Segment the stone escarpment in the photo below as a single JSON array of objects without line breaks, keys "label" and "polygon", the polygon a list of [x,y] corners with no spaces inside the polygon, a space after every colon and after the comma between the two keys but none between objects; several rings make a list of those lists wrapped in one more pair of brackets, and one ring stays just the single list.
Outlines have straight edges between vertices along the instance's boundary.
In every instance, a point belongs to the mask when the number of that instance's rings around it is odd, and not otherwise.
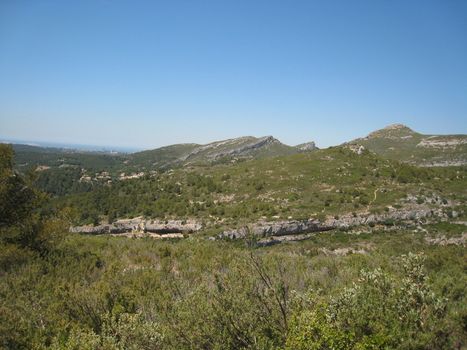
[{"label": "stone escarpment", "polygon": [[409,209],[394,210],[380,214],[372,214],[368,213],[359,215],[347,214],[337,218],[331,218],[321,221],[316,219],[283,221],[275,222],[259,222],[249,226],[245,226],[234,230],[227,230],[220,233],[217,238],[226,239],[242,239],[250,237],[257,237],[259,245],[268,245],[288,241],[296,241],[310,238],[314,233],[328,231],[336,229],[351,229],[349,228],[365,225],[372,226],[378,224],[407,224],[412,223],[417,224],[422,220],[436,219],[437,220],[448,217],[443,210],[424,207],[418,207]]},{"label": "stone escarpment", "polygon": [[306,143],[300,144],[294,147],[296,148],[300,151],[304,152],[317,150],[318,148],[315,143],[316,142],[311,141]]},{"label": "stone escarpment", "polygon": [[200,146],[196,148],[188,154],[182,157],[180,161],[186,161],[201,158],[211,161],[230,156],[247,156],[254,152],[273,144],[282,145],[279,141],[271,136],[268,136],[259,138],[249,137],[242,137],[240,138],[214,142],[209,144]]},{"label": "stone escarpment", "polygon": [[[226,230],[211,239],[247,239],[252,238],[256,240],[258,245],[263,246],[292,241],[298,241],[310,238],[316,233],[339,229],[350,229],[364,226],[371,227],[381,224],[387,227],[416,226],[423,222],[446,220],[448,216],[443,208],[432,208],[422,205],[413,205],[408,208],[400,209],[394,209],[378,214],[367,213],[353,214],[345,214],[339,217],[329,217],[323,220],[314,219],[274,221],[261,221],[235,229]],[[195,220],[170,220],[166,221],[156,220],[146,220],[139,218],[119,220],[111,224],[103,224],[95,226],[90,225],[71,227],[70,232],[96,235],[101,234],[122,235],[122,236],[146,234],[154,238],[181,237],[185,234],[196,233],[203,228],[202,224]],[[451,216],[457,216],[458,212],[452,212]]]},{"label": "stone escarpment", "polygon": [[235,230],[229,230],[222,232],[219,236],[219,238],[239,239],[248,237],[250,235],[261,237],[279,236],[292,235],[331,230],[333,227],[328,227],[322,224],[319,220],[310,219],[308,220],[297,220],[273,222],[262,222],[254,224],[249,227],[245,226]]},{"label": "stone escarpment", "polygon": [[103,224],[95,226],[89,225],[71,227],[69,231],[75,233],[98,234],[113,234],[136,233],[153,233],[161,235],[180,233],[193,233],[198,231],[203,227],[199,222],[192,220],[170,220],[166,221],[154,220],[145,220],[137,218],[138,219],[119,220],[110,224]]}]

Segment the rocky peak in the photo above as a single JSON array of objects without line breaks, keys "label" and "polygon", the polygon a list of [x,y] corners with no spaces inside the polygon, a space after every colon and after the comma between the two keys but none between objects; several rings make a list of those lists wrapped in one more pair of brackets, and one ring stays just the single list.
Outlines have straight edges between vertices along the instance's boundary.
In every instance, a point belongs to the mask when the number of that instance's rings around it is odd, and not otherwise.
[{"label": "rocky peak", "polygon": [[180,159],[183,161],[198,159],[205,159],[210,161],[229,156],[247,156],[260,149],[266,148],[270,145],[281,145],[280,141],[271,136],[266,136],[258,138],[250,136],[246,136],[242,137],[225,140],[213,142],[206,145],[202,145],[197,147],[189,153]]},{"label": "rocky peak", "polygon": [[307,151],[312,151],[317,149],[315,142],[311,141],[306,143],[305,143],[295,146],[298,150],[306,152]]},{"label": "rocky peak", "polygon": [[418,134],[408,127],[402,124],[392,124],[383,128],[370,133],[365,139],[378,138],[387,138],[391,139],[406,138],[413,137],[411,136]]},{"label": "rocky peak", "polygon": [[400,130],[405,129],[412,130],[406,126],[406,125],[398,123],[394,124],[391,124],[383,128],[383,130]]}]

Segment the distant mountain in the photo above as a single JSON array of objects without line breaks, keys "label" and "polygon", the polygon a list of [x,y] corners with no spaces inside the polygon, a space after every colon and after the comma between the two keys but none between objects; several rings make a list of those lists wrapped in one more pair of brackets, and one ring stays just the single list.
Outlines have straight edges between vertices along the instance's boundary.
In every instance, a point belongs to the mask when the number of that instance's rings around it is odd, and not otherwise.
[{"label": "distant mountain", "polygon": [[[291,155],[304,152],[310,152],[318,149],[313,141],[294,146],[285,145],[272,136],[257,137],[245,136],[225,140],[217,141],[202,145],[193,143],[177,144],[134,153],[94,152],[62,148],[53,148],[14,144],[16,165],[19,170],[73,167],[88,170],[95,173],[105,171],[109,172],[114,175],[124,173],[129,173],[178,167],[188,165],[202,165],[234,162],[240,160],[257,159]],[[360,152],[364,148],[384,157],[420,166],[462,166],[467,164],[467,135],[423,135],[402,124],[394,124],[373,132],[365,137],[356,139],[343,144]]]},{"label": "distant mountain", "polygon": [[257,138],[249,136],[237,138],[214,142],[198,147],[193,150],[182,159],[185,162],[208,161],[215,161],[224,158],[238,157],[243,158],[259,158],[292,154],[297,152],[293,147],[283,144],[272,136],[269,136]]},{"label": "distant mountain", "polygon": [[213,142],[205,145],[193,144],[179,144],[141,152],[134,153],[129,158],[128,165],[143,165],[157,167],[167,167],[175,165],[181,165],[211,163],[226,161],[236,159],[254,159],[295,154],[300,152],[314,150],[315,148],[314,143],[310,143],[294,147],[283,144],[278,140],[271,136],[267,136],[258,138],[250,136],[236,138]]},{"label": "distant mountain", "polygon": [[234,160],[257,159],[278,156],[282,156],[311,151],[316,149],[315,143],[311,142],[294,147],[286,145],[271,136],[267,136],[258,138],[250,136],[242,137],[218,141],[203,145],[191,143],[171,145],[151,150],[147,150],[129,154],[110,152],[95,152],[64,148],[43,147],[20,144],[12,144],[15,154],[16,166],[21,170],[41,168],[41,169],[70,166],[98,171],[107,171],[114,172],[164,169],[195,164],[209,164],[227,162]]},{"label": "distant mountain", "polygon": [[467,164],[467,135],[462,134],[458,135],[424,135],[416,132],[402,124],[394,124],[370,133],[367,137],[356,139],[347,143],[351,145],[361,145],[370,150],[384,157],[401,161],[421,166],[459,166]]}]

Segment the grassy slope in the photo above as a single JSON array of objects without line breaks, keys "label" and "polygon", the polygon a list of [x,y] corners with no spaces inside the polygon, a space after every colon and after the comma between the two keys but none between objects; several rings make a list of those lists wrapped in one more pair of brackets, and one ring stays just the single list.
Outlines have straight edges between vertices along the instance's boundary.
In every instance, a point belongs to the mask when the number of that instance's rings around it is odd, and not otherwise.
[{"label": "grassy slope", "polygon": [[351,141],[352,144],[360,144],[372,151],[386,158],[422,165],[428,165],[445,161],[460,161],[467,162],[467,143],[446,147],[422,147],[419,145],[423,140],[440,141],[467,140],[467,135],[439,135],[433,136],[420,134],[404,126],[392,128],[391,126],[372,133],[366,137]]},{"label": "grassy slope", "polygon": [[314,152],[274,158],[252,160],[233,164],[221,164],[214,166],[195,166],[176,169],[155,177],[115,183],[111,186],[98,189],[93,192],[75,195],[59,199],[58,206],[65,205],[74,207],[81,213],[104,215],[110,214],[122,217],[143,215],[160,218],[177,218],[195,217],[220,225],[252,222],[264,217],[297,218],[320,217],[360,211],[382,211],[388,205],[404,205],[404,200],[409,193],[423,201],[436,197],[465,204],[466,197],[467,179],[465,168],[422,169],[381,158],[369,152],[359,155],[341,146]]},{"label": "grassy slope", "polygon": [[151,150],[144,151],[135,153],[130,155],[128,163],[129,166],[136,166],[140,168],[153,168],[164,167],[170,165],[177,165],[177,161],[186,154],[190,152],[194,149],[200,145],[189,143],[191,144],[182,144],[172,145]]}]

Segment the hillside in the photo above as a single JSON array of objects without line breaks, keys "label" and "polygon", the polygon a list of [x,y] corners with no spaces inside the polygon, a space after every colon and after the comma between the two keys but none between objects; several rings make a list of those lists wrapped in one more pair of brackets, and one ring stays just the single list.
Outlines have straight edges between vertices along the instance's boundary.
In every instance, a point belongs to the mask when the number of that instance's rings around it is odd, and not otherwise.
[{"label": "hillside", "polygon": [[13,144],[12,146],[15,153],[15,159],[16,167],[21,171],[25,171],[29,169],[35,169],[38,167],[43,170],[50,168],[61,168],[70,167],[83,168],[94,171],[103,171],[112,169],[123,163],[124,155],[119,153],[85,151],[72,149],[34,146],[19,144]]},{"label": "hillside", "polygon": [[260,159],[234,164],[220,164],[213,166],[199,166],[183,167],[148,177],[129,181],[122,181],[84,193],[58,199],[56,205],[76,208],[79,214],[78,223],[105,223],[116,219],[143,216],[149,219],[168,220],[201,220],[207,228],[227,229],[264,220],[298,220],[312,218],[322,220],[350,216],[365,216],[369,214],[394,213],[398,210],[441,210],[445,215],[455,209],[460,216],[465,210],[467,180],[464,171],[448,168],[423,169],[386,159],[367,151],[358,154],[344,147],[336,147],[318,151],[268,159]]},{"label": "hillside", "polygon": [[305,143],[294,147],[286,145],[271,136],[257,138],[250,136],[218,141],[203,145],[191,143],[171,145],[154,149],[127,154],[121,153],[95,152],[70,149],[42,147],[19,144],[12,144],[15,154],[16,166],[21,170],[34,169],[45,170],[58,167],[77,167],[91,171],[105,171],[112,174],[118,171],[135,171],[165,169],[192,164],[208,164],[239,160],[263,158],[288,155],[315,150],[316,148],[314,142]]},{"label": "hillside", "polygon": [[153,174],[157,171],[163,171],[184,166],[205,165],[220,163],[226,163],[296,154],[316,150],[313,142],[294,147],[283,144],[276,139],[270,136],[258,138],[249,136],[209,143],[205,145],[193,144],[177,144],[130,154],[120,153],[93,152],[68,149],[40,147],[18,144],[14,144],[16,168],[23,173],[33,169],[36,173],[37,179],[36,184],[43,190],[54,195],[61,195],[79,192],[86,192],[97,186],[107,185],[114,181],[133,179]]},{"label": "hillside", "polygon": [[189,143],[187,144],[179,144],[167,146],[151,150],[148,150],[134,153],[130,155],[127,160],[127,165],[139,168],[143,167],[146,168],[162,168],[180,165],[181,159],[201,145]]},{"label": "hillside", "polygon": [[183,144],[173,145],[152,150],[134,153],[129,158],[128,165],[138,166],[141,168],[168,168],[176,166],[195,164],[210,164],[218,162],[224,162],[241,159],[243,160],[287,155],[294,154],[311,149],[303,149],[286,145],[271,136],[262,137],[258,138],[250,136],[236,138],[218,141],[203,145],[193,144]]},{"label": "hillside", "polygon": [[[81,177],[78,183],[88,188],[67,189],[68,173],[51,178],[52,169],[38,171],[41,178],[56,195],[52,200],[29,187],[29,182],[12,168],[12,150],[0,144],[0,194],[1,200],[0,251],[0,331],[1,347],[8,349],[288,349],[334,348],[336,338],[343,344],[340,349],[369,348],[412,349],[425,348],[448,349],[463,348],[467,341],[463,324],[467,314],[465,290],[467,174],[465,167],[440,167],[422,168],[385,158],[360,147],[343,146],[276,157],[261,157],[235,162],[193,162],[162,171],[145,171],[141,177],[109,179],[105,171],[98,176],[106,180],[99,184]],[[186,145],[187,150],[166,149],[166,159],[173,159],[198,146]],[[206,157],[214,151],[209,148],[199,151]],[[81,170],[77,167],[62,167],[55,170]]]},{"label": "hillside", "polygon": [[402,161],[412,164],[422,166],[459,166],[467,164],[467,135],[424,135],[416,132],[404,125],[400,124],[394,124],[373,132],[368,135],[368,136],[351,141],[347,144],[361,145],[370,150],[386,158]]}]

